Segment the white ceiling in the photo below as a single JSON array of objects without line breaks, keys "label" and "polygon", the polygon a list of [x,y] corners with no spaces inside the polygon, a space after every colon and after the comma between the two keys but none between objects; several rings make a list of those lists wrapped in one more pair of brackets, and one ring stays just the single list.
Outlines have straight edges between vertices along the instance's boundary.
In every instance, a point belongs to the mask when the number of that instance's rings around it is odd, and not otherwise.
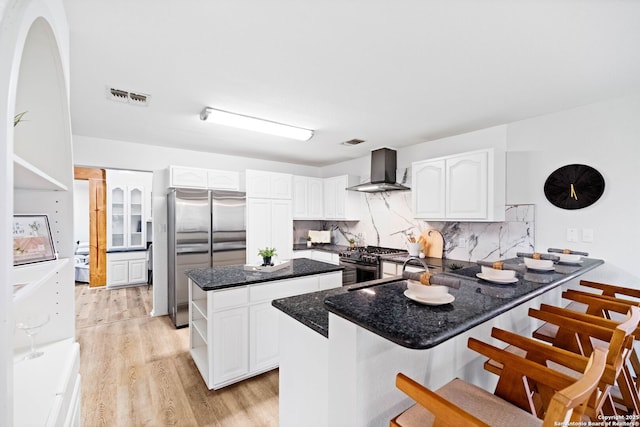
[{"label": "white ceiling", "polygon": [[[640,1],[625,0],[466,0],[268,0],[64,0],[71,31],[71,99],[73,134],[320,166],[367,155],[370,150],[382,146],[399,147],[527,118],[634,92],[640,92]],[[315,136],[306,143],[203,123],[198,116],[205,105],[316,130]],[[113,102],[107,99],[106,86],[151,95],[148,108]],[[356,137],[368,142],[352,148],[339,143]]]}]

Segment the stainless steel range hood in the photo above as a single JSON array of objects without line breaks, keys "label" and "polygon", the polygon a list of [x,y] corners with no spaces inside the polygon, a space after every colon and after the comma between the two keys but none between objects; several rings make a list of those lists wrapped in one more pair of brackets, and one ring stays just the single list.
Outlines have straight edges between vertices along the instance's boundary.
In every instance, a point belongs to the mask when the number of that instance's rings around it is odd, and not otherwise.
[{"label": "stainless steel range hood", "polygon": [[388,148],[383,148],[371,151],[371,182],[360,184],[352,187],[348,187],[347,190],[373,193],[377,192],[392,191],[403,191],[410,190],[410,188],[396,182],[397,155],[396,151]]}]

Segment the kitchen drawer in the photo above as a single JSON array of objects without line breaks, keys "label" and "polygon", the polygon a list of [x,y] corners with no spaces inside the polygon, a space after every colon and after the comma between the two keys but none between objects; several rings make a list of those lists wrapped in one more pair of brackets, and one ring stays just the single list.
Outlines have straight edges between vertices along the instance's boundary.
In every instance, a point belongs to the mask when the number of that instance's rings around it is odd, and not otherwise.
[{"label": "kitchen drawer", "polygon": [[213,305],[213,310],[217,311],[228,308],[247,304],[249,300],[249,289],[246,285],[241,287],[218,291],[212,291]]},{"label": "kitchen drawer", "polygon": [[250,301],[252,302],[269,301],[275,299],[317,291],[318,289],[318,276],[309,276],[300,278],[257,285],[250,286]]}]

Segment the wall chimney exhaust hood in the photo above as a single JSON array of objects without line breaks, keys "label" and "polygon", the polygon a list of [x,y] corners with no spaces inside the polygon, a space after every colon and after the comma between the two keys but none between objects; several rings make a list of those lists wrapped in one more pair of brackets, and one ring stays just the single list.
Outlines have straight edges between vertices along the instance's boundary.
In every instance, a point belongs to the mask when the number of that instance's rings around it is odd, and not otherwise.
[{"label": "wall chimney exhaust hood", "polygon": [[388,148],[383,148],[371,151],[371,182],[347,188],[347,190],[374,193],[388,191],[403,191],[410,190],[410,188],[396,182],[397,155],[396,151]]}]

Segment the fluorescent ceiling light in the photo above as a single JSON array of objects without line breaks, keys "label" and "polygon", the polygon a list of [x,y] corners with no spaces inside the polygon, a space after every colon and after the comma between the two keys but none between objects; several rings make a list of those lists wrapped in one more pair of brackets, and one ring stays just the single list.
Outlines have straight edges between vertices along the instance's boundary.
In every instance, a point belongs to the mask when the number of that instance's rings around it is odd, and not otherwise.
[{"label": "fluorescent ceiling light", "polygon": [[310,130],[252,117],[211,108],[205,106],[200,115],[201,120],[213,123],[242,129],[274,135],[303,141],[307,141],[313,136],[314,132]]}]

